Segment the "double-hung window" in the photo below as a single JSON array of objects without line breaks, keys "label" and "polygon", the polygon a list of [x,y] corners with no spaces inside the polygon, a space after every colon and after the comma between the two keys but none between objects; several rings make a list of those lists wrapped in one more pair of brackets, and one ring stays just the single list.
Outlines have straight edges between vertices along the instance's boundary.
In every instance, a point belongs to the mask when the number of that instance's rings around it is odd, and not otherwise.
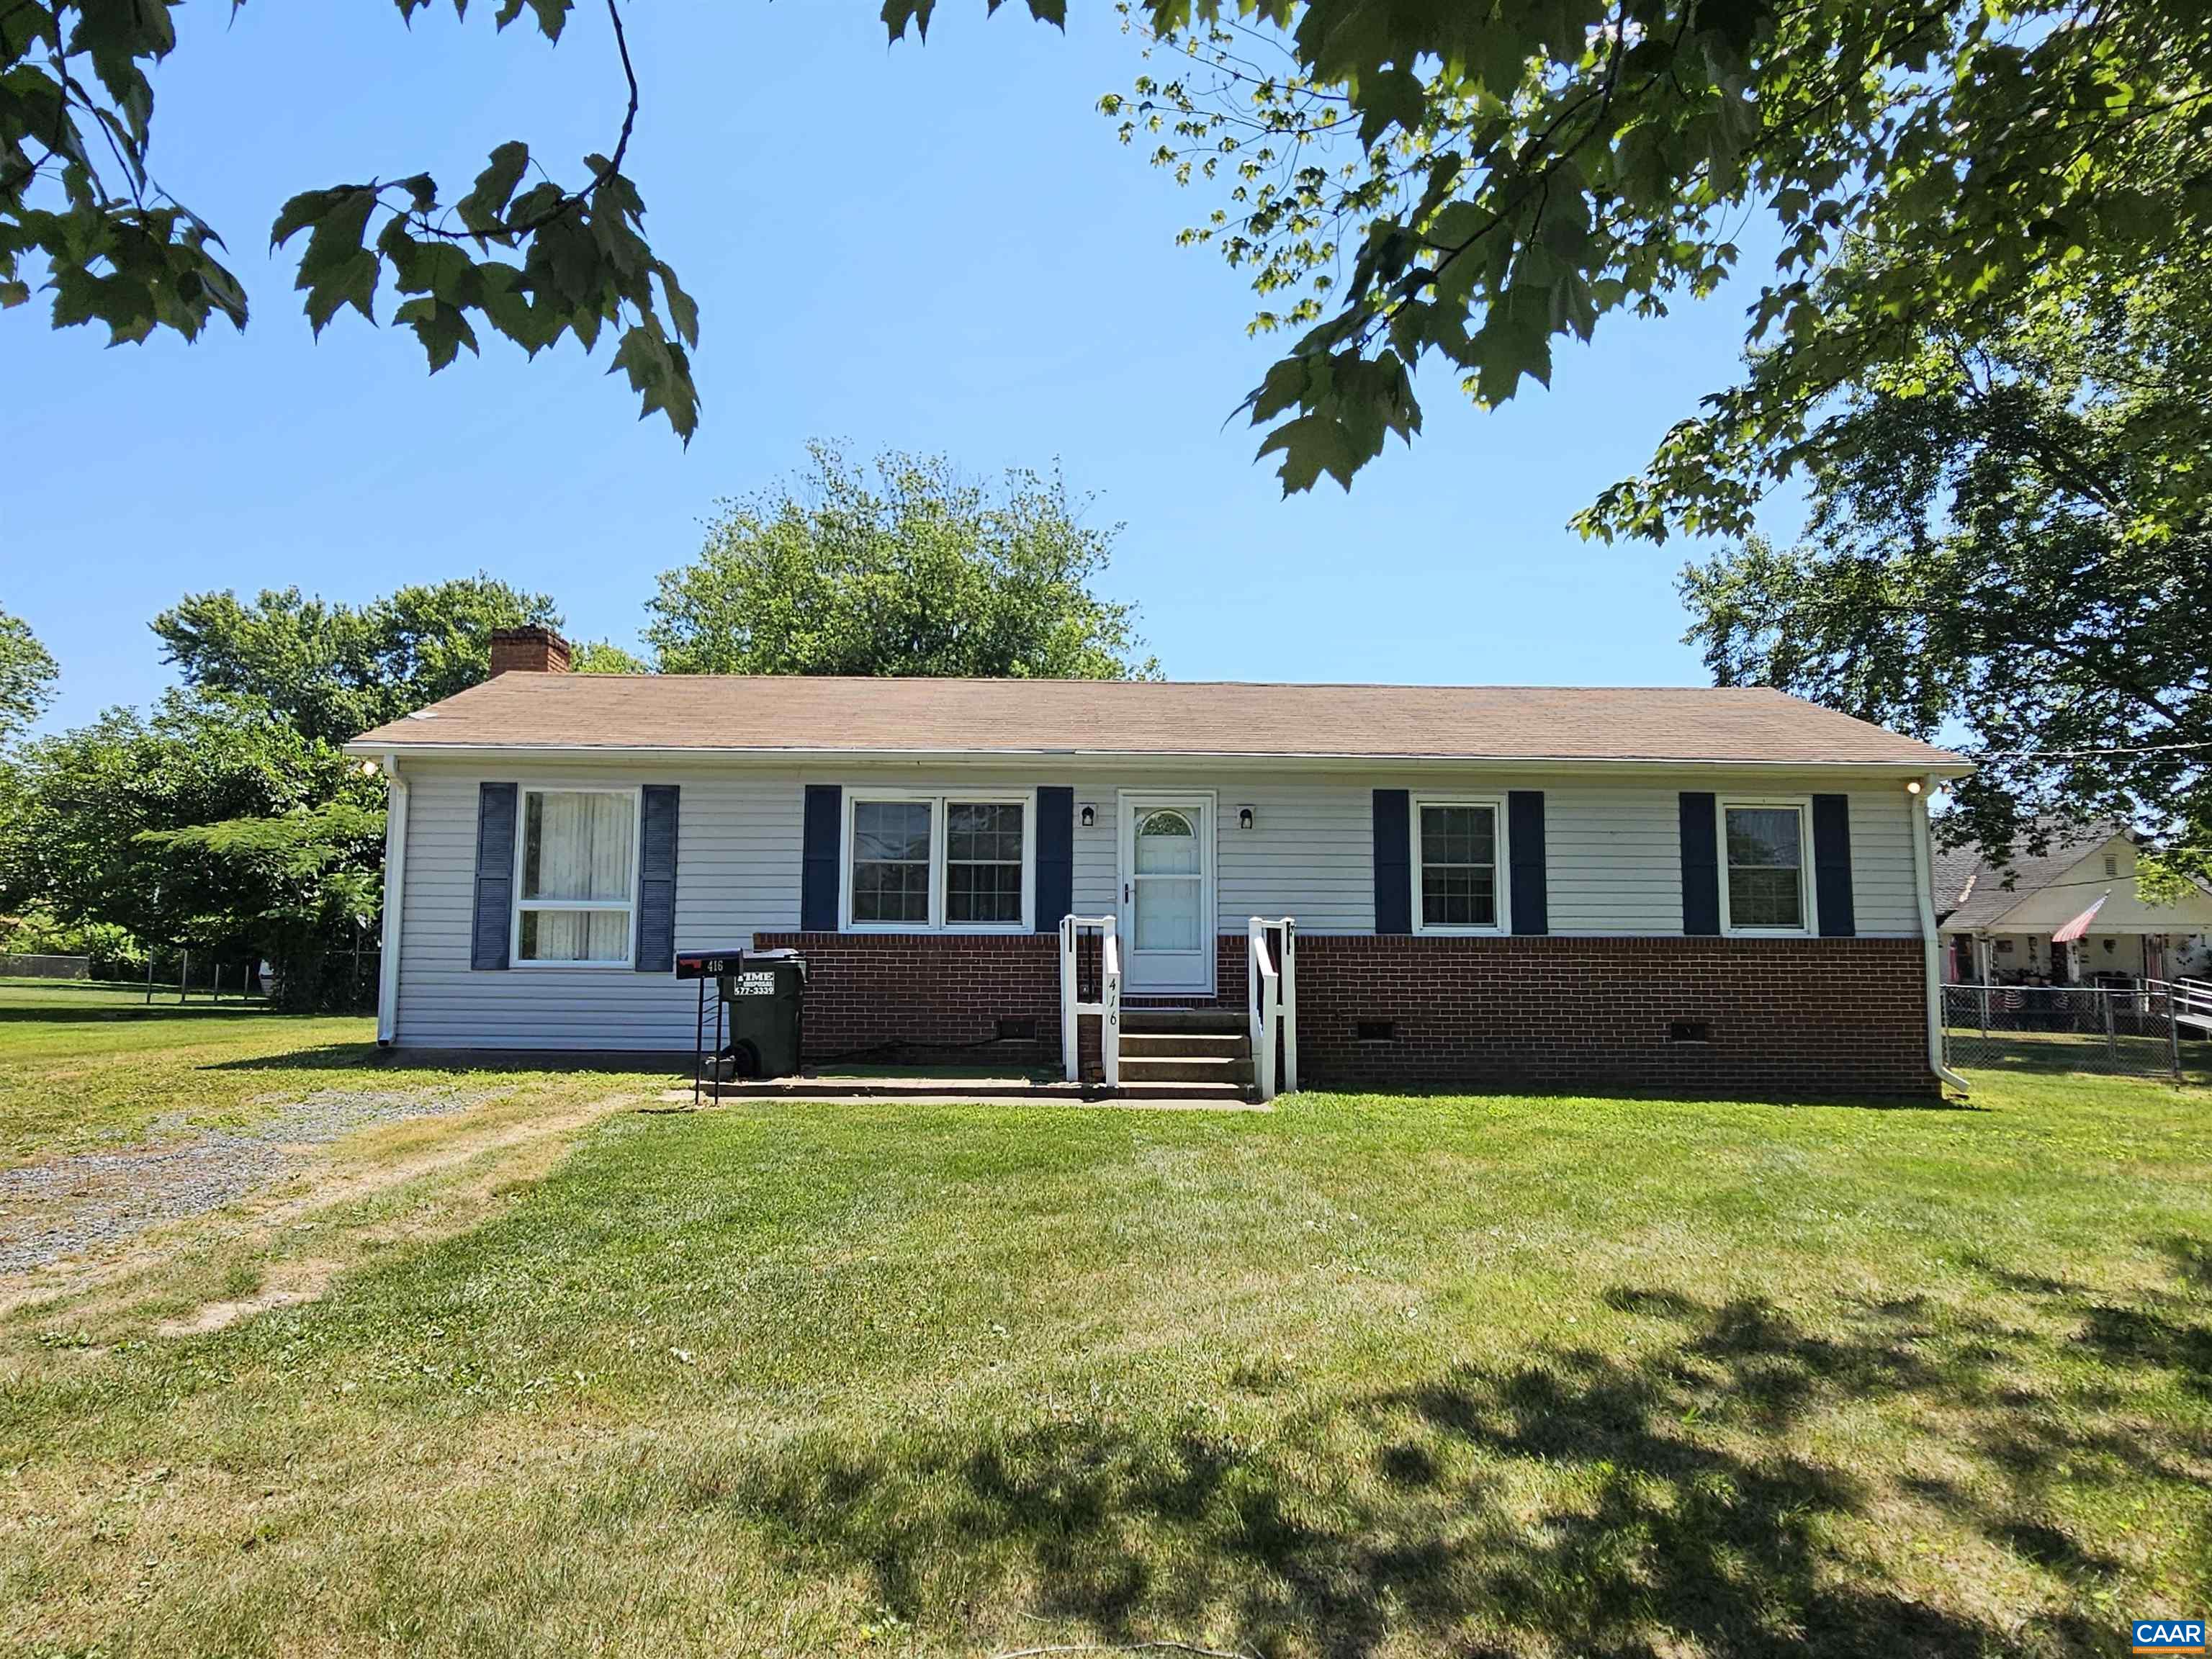
[{"label": "double-hung window", "polygon": [[513,960],[523,963],[629,967],[633,960],[633,921],[637,868],[639,794],[633,789],[524,788],[521,794]]},{"label": "double-hung window", "polygon": [[853,817],[851,883],[852,919],[856,925],[928,926],[931,919],[934,803],[926,800],[855,800]]},{"label": "double-hung window", "polygon": [[845,924],[856,930],[955,931],[1016,931],[1027,928],[1032,893],[1031,799],[1028,795],[876,793],[862,790],[849,793],[845,872]]},{"label": "double-hung window", "polygon": [[1413,816],[1413,839],[1418,909],[1415,919],[1418,931],[1427,933],[1494,933],[1505,931],[1501,873],[1504,867],[1504,815],[1499,800],[1416,800]]},{"label": "double-hung window", "polygon": [[945,920],[947,926],[974,925],[1020,926],[1024,919],[1024,876],[1027,811],[1024,802],[946,802]]},{"label": "double-hung window", "polygon": [[1810,932],[1810,896],[1806,878],[1809,805],[1801,800],[1723,801],[1721,827],[1725,868],[1723,891],[1724,929],[1729,933],[1794,934]]}]

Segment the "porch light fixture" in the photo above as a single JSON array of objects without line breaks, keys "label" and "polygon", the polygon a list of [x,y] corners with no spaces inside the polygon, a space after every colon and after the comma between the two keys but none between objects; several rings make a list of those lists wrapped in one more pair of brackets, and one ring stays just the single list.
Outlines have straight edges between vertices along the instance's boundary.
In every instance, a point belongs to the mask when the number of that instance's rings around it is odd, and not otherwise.
[{"label": "porch light fixture", "polygon": [[1095,823],[1095,807],[1090,804],[1084,804],[1080,809],[1080,823],[1082,827],[1086,829],[1092,828]]},{"label": "porch light fixture", "polygon": [[1905,786],[1907,793],[1913,795],[1918,795],[1922,791],[1923,787],[1919,780],[1909,780]]},{"label": "porch light fixture", "polygon": [[378,763],[372,758],[362,762],[358,770],[363,776],[374,776],[380,769]]},{"label": "porch light fixture", "polygon": [[1253,829],[1255,824],[1255,811],[1249,805],[1239,807],[1238,822],[1240,830],[1248,831]]}]

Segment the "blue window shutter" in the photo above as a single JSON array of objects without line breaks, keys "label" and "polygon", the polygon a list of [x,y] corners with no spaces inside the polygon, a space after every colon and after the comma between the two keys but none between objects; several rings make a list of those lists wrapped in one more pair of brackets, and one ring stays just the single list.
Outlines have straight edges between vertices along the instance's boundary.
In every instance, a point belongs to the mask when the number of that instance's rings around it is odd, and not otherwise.
[{"label": "blue window shutter", "polygon": [[1721,933],[1719,890],[1720,872],[1717,845],[1716,796],[1710,793],[1681,792],[1679,797],[1680,834],[1684,933],[1689,936],[1717,936]]},{"label": "blue window shutter", "polygon": [[477,970],[504,970],[509,967],[519,786],[514,782],[481,782],[480,787],[471,967]]},{"label": "blue window shutter", "polygon": [[1376,789],[1372,795],[1375,932],[1378,934],[1409,934],[1412,931],[1410,794],[1408,791]]},{"label": "blue window shutter", "polygon": [[1545,797],[1541,791],[1511,791],[1508,798],[1508,836],[1510,882],[1510,923],[1516,935],[1542,935],[1547,933],[1547,879],[1545,839]]},{"label": "blue window shutter", "polygon": [[1842,794],[1816,794],[1811,799],[1816,906],[1820,934],[1823,937],[1854,937],[1856,933],[1848,796]]},{"label": "blue window shutter", "polygon": [[832,785],[808,785],[805,790],[800,927],[804,932],[830,933],[838,931],[839,869],[842,826],[842,787]]},{"label": "blue window shutter", "polygon": [[635,970],[641,973],[668,973],[673,970],[673,943],[679,836],[679,788],[675,786],[647,786],[641,789],[641,877],[636,927]]},{"label": "blue window shutter", "polygon": [[1036,793],[1037,823],[1036,827],[1034,932],[1040,933],[1057,933],[1061,920],[1072,911],[1074,804],[1073,787],[1040,787]]}]

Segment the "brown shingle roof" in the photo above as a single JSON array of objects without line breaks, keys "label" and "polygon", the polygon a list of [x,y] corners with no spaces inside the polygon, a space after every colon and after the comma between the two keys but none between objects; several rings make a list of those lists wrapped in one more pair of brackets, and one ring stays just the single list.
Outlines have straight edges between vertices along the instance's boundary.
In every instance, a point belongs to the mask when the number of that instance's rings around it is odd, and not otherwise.
[{"label": "brown shingle roof", "polygon": [[361,737],[355,749],[681,750],[738,752],[1215,755],[1492,760],[1643,760],[1910,767],[1963,771],[1957,756],[1767,689],[1469,687],[714,676],[612,676],[509,672]]}]

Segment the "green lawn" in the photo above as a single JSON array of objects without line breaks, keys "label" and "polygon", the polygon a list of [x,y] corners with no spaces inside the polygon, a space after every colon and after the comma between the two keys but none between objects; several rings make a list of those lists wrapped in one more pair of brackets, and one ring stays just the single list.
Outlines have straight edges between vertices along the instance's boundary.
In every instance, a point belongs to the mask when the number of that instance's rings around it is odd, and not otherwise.
[{"label": "green lawn", "polygon": [[154,1121],[178,1114],[195,1123],[236,1123],[260,1115],[256,1098],[270,1092],[271,1071],[356,1070],[373,1050],[374,1020],[283,1018],[200,1000],[178,1005],[173,993],[149,1005],[142,991],[85,982],[0,980],[0,1168],[59,1152],[85,1151],[143,1136]]},{"label": "green lawn", "polygon": [[[522,1167],[493,1148],[393,1192],[256,1224],[179,1224],[173,1261],[21,1306],[0,1322],[0,1649],[38,1654],[965,1653],[1161,1640],[1261,1655],[1941,1655],[2125,1653],[2130,1617],[2202,1614],[2212,1601],[2212,1094],[2148,1083],[2024,1075],[1990,1079],[1970,1110],[1537,1098],[1286,1097],[1271,1115],[884,1103],[734,1104],[693,1115],[616,1111]],[[174,1107],[283,1090],[362,1055],[325,1026],[234,1015],[118,1058]],[[75,1034],[0,1024],[12,1157],[73,1144],[66,1109],[11,1073],[61,1064]],[[241,1296],[313,1258],[331,1268],[319,1297],[198,1336],[156,1334],[198,1296]],[[613,1080],[515,1073],[519,1099],[549,1109]],[[466,1132],[449,1119],[392,1144]]]}]

